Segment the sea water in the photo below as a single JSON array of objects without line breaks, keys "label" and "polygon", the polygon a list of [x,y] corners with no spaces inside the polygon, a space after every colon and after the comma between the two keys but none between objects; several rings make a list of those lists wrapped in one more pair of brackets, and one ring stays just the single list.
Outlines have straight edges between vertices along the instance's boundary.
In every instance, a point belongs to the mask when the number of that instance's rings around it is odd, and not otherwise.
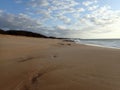
[{"label": "sea water", "polygon": [[111,48],[115,48],[120,49],[120,39],[74,39],[72,40],[79,44],[84,44],[89,45],[102,47]]}]

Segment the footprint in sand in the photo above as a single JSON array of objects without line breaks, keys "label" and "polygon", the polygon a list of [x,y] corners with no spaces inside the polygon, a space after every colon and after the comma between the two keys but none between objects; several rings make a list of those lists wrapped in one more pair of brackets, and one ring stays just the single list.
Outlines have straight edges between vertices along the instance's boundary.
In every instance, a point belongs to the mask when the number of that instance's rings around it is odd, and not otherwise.
[{"label": "footprint in sand", "polygon": [[33,59],[35,57],[22,57],[18,59],[18,62],[25,62]]}]

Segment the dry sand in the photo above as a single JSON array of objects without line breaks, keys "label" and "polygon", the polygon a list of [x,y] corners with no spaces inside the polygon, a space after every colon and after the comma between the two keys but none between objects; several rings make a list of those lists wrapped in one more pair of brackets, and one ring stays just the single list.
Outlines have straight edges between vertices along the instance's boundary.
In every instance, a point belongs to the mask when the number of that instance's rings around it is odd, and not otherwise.
[{"label": "dry sand", "polygon": [[90,46],[82,45],[78,45],[71,42],[66,42],[62,40],[36,38],[24,37],[14,36],[4,35],[0,35],[0,90],[120,90],[120,50],[103,48]]}]

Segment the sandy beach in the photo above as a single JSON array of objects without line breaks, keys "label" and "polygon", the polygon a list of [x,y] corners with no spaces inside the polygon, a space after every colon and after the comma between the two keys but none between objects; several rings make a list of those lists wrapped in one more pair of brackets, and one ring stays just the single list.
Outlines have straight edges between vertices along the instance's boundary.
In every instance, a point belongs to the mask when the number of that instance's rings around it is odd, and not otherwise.
[{"label": "sandy beach", "polygon": [[53,39],[36,38],[20,36],[2,35],[0,35],[0,90],[120,90],[120,50],[114,49],[106,48],[91,46],[76,44],[73,42],[67,42],[63,40]]}]

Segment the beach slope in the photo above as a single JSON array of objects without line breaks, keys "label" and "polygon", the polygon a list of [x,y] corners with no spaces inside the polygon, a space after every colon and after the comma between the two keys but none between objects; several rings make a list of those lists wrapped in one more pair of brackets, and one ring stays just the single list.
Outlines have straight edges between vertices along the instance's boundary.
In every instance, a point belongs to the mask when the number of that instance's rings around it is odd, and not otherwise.
[{"label": "beach slope", "polygon": [[20,36],[2,35],[0,35],[0,90],[120,90],[120,50],[115,49],[111,49],[99,47],[83,45],[79,45],[72,42],[67,42],[63,40],[54,39],[36,38]]}]

